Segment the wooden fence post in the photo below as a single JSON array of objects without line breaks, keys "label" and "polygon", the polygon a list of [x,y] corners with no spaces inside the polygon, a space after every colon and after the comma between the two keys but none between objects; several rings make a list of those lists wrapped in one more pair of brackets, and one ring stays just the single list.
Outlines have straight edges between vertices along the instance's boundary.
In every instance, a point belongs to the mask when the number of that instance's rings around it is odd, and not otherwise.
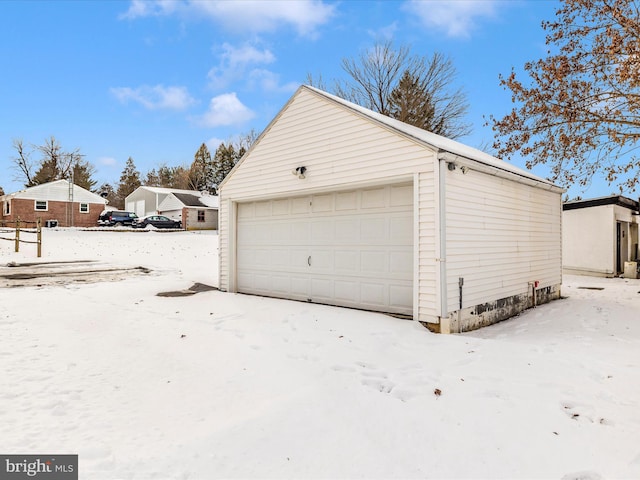
[{"label": "wooden fence post", "polygon": [[42,237],[41,233],[42,227],[42,221],[41,217],[37,217],[37,257],[40,258],[42,253]]},{"label": "wooden fence post", "polygon": [[15,252],[19,252],[20,234],[20,219],[18,216],[16,222],[15,242]]}]

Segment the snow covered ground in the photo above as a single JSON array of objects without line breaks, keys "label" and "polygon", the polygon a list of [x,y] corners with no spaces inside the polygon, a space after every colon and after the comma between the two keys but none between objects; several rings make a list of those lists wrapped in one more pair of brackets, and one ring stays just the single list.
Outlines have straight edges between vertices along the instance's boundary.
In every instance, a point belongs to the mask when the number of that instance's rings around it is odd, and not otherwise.
[{"label": "snow covered ground", "polygon": [[196,282],[217,286],[217,236],[212,232],[126,232],[53,229],[44,231],[42,259],[37,259],[33,244],[13,253],[13,243],[0,240],[0,275],[8,272],[7,262],[96,260],[95,266],[143,266],[153,271],[115,281],[50,283],[45,277],[37,286],[0,289],[0,454],[79,453],[80,479],[342,478],[395,478],[474,479],[527,478],[577,480],[640,478],[640,280],[564,277],[563,299],[537,308],[502,324],[460,335],[435,335],[413,322],[367,312],[212,291],[179,297],[158,297],[156,293],[186,289]]}]

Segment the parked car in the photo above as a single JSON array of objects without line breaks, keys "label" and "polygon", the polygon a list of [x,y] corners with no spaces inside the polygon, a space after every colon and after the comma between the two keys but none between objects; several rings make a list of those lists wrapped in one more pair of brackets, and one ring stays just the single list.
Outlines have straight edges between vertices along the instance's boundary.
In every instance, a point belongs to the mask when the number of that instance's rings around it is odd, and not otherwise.
[{"label": "parked car", "polygon": [[131,226],[138,217],[134,212],[111,210],[106,210],[101,213],[97,222],[99,226]]},{"label": "parked car", "polygon": [[140,228],[145,228],[150,225],[156,228],[168,228],[181,229],[182,225],[181,221],[172,219],[165,216],[159,215],[149,215],[144,217],[138,218],[133,222],[133,227]]}]

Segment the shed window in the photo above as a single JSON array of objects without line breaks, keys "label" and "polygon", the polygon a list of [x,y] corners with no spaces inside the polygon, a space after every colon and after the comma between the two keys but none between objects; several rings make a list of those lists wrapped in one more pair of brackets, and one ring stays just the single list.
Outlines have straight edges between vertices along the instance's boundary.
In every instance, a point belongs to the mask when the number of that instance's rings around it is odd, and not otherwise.
[{"label": "shed window", "polygon": [[3,207],[3,214],[6,215],[10,215],[11,211],[11,205],[10,201],[5,201]]},{"label": "shed window", "polygon": [[80,203],[79,205],[79,209],[80,213],[88,213],[89,211],[89,204],[87,203]]},{"label": "shed window", "polygon": [[48,201],[37,201],[36,199],[35,204],[35,210],[38,211],[47,211],[48,209]]},{"label": "shed window", "polygon": [[197,213],[197,221],[200,222],[204,222],[205,220],[205,211],[201,210],[198,210]]}]

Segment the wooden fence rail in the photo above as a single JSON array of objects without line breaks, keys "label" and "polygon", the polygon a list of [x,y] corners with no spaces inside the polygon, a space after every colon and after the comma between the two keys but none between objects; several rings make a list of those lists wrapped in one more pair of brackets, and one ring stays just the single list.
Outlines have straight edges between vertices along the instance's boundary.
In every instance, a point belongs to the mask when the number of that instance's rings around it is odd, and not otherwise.
[{"label": "wooden fence rail", "polygon": [[[0,233],[10,233],[14,232],[14,238],[9,238],[0,236],[0,240],[14,241],[15,245],[15,252],[19,252],[20,243],[37,244],[37,257],[41,257],[42,249],[42,222],[40,217],[38,217],[36,222],[22,221],[18,218],[14,221],[6,221],[2,222],[2,227],[6,227],[12,225],[15,225],[8,230],[0,229]],[[36,241],[20,239],[21,232],[26,233],[36,233]],[[26,225],[35,224],[36,226],[36,231],[25,230]]]}]

